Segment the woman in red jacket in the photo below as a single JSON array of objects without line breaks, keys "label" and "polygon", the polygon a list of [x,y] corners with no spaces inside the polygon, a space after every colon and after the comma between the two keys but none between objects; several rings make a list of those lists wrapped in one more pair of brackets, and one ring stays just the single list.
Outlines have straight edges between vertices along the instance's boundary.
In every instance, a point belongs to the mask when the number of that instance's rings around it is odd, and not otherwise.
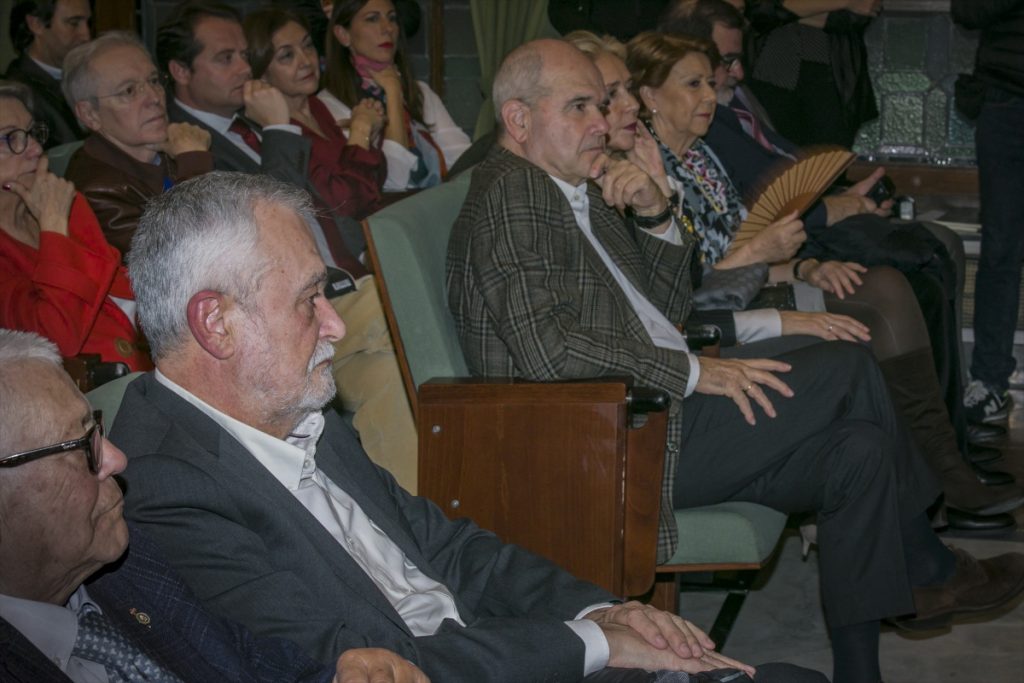
[{"label": "woman in red jacket", "polygon": [[304,19],[286,10],[271,8],[254,12],[246,17],[244,27],[253,77],[263,80],[281,91],[288,103],[291,120],[312,143],[308,174],[311,181],[333,211],[360,220],[378,208],[387,169],[385,159],[380,147],[380,132],[384,122],[383,107],[377,100],[366,99],[355,106],[351,113],[347,138],[328,109],[316,96],[320,80],[319,57]]},{"label": "woman in red jacket", "polygon": [[153,367],[135,324],[135,301],[118,251],[106,243],[92,210],[72,184],[49,173],[41,145],[48,132],[44,124],[35,123],[30,112],[30,91],[20,84],[0,80],[0,282],[0,327],[37,332],[55,341],[64,357],[97,353],[104,362],[123,363],[131,370],[144,370]]}]

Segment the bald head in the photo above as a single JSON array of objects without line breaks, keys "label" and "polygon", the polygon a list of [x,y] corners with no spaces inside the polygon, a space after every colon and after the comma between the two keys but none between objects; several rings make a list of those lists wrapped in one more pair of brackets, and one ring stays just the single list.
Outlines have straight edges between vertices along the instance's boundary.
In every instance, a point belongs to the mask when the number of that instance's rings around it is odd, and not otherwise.
[{"label": "bald head", "polygon": [[504,126],[501,113],[503,105],[510,100],[518,100],[532,107],[542,98],[551,95],[550,83],[552,70],[563,63],[559,60],[566,59],[571,61],[583,55],[576,47],[565,41],[553,39],[541,39],[526,43],[516,48],[505,57],[500,65],[492,87],[492,97],[496,118],[500,128]]},{"label": "bald head", "polygon": [[590,58],[570,43],[560,40],[544,39],[527,43],[510,53],[503,62],[496,76],[493,90],[497,115],[502,128],[501,143],[507,150],[527,159],[551,175],[575,185],[586,179],[604,148],[604,138],[608,128],[602,109],[606,96],[600,73]]}]

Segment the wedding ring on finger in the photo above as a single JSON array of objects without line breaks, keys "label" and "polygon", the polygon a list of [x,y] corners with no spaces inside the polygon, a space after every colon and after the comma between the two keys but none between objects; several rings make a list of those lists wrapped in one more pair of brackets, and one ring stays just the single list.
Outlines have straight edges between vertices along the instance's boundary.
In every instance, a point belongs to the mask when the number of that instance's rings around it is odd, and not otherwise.
[{"label": "wedding ring on finger", "polygon": [[833,330],[833,326],[832,324],[828,324],[827,329],[827,331],[832,332]]},{"label": "wedding ring on finger", "polygon": [[753,386],[752,382],[751,384],[749,384],[742,390],[746,393],[749,393],[753,387]]}]

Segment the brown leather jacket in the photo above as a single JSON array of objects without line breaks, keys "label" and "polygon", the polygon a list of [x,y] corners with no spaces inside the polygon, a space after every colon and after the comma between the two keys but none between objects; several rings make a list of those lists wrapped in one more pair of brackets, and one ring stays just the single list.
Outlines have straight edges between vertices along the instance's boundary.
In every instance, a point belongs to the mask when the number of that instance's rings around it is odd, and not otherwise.
[{"label": "brown leather jacket", "polygon": [[208,152],[188,152],[172,158],[163,153],[159,154],[160,164],[147,164],[134,159],[100,134],[91,133],[81,148],[72,156],[65,175],[86,198],[97,217],[107,241],[126,257],[144,205],[148,199],[165,191],[169,185],[213,170],[213,156]]}]

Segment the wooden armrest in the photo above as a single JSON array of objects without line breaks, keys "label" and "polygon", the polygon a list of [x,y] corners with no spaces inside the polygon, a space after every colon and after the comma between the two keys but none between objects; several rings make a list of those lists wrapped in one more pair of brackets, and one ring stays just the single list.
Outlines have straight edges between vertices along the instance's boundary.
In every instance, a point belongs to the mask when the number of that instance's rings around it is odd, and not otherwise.
[{"label": "wooden armrest", "polygon": [[653,583],[668,411],[649,411],[644,418],[635,418],[633,408],[644,402],[630,399],[630,383],[623,379],[564,383],[542,383],[505,379],[454,378],[425,381],[419,388],[419,493],[435,501],[449,516],[466,516],[508,541],[548,557],[578,577],[592,581],[619,595],[642,595]]}]

